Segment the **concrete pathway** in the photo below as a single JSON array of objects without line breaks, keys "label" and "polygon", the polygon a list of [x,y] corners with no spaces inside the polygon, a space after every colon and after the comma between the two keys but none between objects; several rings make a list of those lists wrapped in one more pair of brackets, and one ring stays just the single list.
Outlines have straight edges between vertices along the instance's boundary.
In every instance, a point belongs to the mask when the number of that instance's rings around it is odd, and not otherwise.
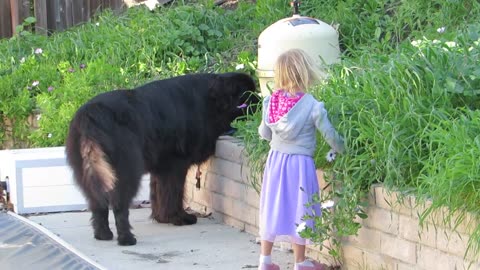
[{"label": "concrete pathway", "polygon": [[[190,226],[176,226],[152,222],[149,217],[150,213],[149,207],[130,210],[130,221],[137,239],[137,245],[128,247],[118,246],[116,240],[108,241],[98,241],[93,238],[89,212],[75,212],[30,216],[29,219],[43,226],[107,269],[118,270],[138,269],[147,270],[152,269],[179,270],[196,269],[194,270],[215,269],[221,270],[257,269],[258,263],[259,246],[256,242],[254,236],[218,222],[212,218],[200,218],[197,224]],[[294,269],[291,263],[294,255],[285,251],[275,250],[273,256],[274,261],[280,265],[282,270]],[[110,226],[115,235],[113,216],[110,212]]]}]

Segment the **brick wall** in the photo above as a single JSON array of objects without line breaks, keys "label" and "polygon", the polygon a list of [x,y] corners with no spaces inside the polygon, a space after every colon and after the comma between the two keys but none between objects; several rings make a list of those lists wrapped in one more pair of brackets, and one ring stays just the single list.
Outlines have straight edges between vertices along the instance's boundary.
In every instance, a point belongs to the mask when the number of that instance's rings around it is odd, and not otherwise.
[{"label": "brick wall", "polygon": [[[469,269],[480,269],[480,263],[470,256],[464,257],[471,228],[474,228],[473,218],[466,218],[454,233],[449,227],[443,224],[443,216],[440,210],[429,218],[422,228],[419,224],[418,216],[427,205],[417,205],[413,197],[404,197],[399,204],[398,193],[390,192],[379,185],[372,187],[369,197],[370,206],[367,211],[369,217],[362,221],[362,226],[358,235],[343,240],[343,269],[374,269],[403,270],[411,269],[421,270],[434,269],[438,270]],[[221,137],[217,143],[217,150],[214,157],[200,167],[201,171],[200,189],[196,188],[195,167],[189,172],[186,189],[186,202],[191,208],[204,213],[212,213],[215,217],[223,222],[257,236],[258,228],[258,209],[259,197],[255,190],[251,187],[247,178],[249,170],[246,165],[242,142],[232,137]],[[314,247],[308,250],[308,255],[321,260],[336,263],[327,255],[325,250],[321,251]],[[322,182],[321,171],[319,171],[320,187],[324,186]],[[281,248],[290,248],[285,243]]]}]

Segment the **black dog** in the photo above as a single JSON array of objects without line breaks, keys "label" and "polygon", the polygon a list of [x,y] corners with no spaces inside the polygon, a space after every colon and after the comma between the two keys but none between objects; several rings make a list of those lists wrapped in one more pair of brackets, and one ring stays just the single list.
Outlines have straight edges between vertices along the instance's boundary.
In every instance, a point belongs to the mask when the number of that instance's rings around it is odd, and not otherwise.
[{"label": "black dog", "polygon": [[79,108],[70,124],[69,132],[66,142],[66,152],[68,163],[72,167],[75,179],[86,197],[91,211],[95,238],[101,240],[110,240],[114,237],[108,223],[109,204],[114,213],[119,245],[133,245],[137,242],[130,230],[129,217],[129,206],[138,189],[143,174],[150,173],[150,192],[152,211],[152,218],[162,223],[172,223],[176,225],[194,224],[197,220],[196,216],[186,213],[183,207],[185,179],[190,165],[202,163],[214,154],[216,141],[220,135],[229,130],[232,121],[245,112],[244,107],[251,97],[247,92],[255,90],[255,83],[249,75],[238,73],[226,73],[224,74],[191,74],[152,82],[131,90],[118,90],[100,94]]}]

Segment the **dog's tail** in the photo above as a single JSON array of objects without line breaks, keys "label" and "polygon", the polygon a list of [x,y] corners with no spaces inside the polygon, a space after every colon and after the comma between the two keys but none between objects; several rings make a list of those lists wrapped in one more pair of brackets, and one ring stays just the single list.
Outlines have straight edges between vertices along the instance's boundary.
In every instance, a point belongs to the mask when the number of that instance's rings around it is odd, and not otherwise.
[{"label": "dog's tail", "polygon": [[108,195],[115,187],[117,180],[116,174],[110,161],[109,154],[111,155],[108,131],[108,123],[113,123],[107,119],[111,114],[97,105],[86,105],[79,110],[71,122],[66,142],[66,152],[67,160],[74,173],[75,180],[91,203],[99,204],[104,207],[108,204]]}]

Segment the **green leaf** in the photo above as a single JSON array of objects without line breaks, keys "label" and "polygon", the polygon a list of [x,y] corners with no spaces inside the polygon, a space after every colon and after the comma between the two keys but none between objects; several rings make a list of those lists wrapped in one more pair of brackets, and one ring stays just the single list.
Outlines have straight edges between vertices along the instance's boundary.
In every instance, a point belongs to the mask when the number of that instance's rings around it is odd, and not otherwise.
[{"label": "green leaf", "polygon": [[37,22],[35,21],[37,21],[35,17],[27,17],[24,21],[27,25],[29,24],[33,24]]},{"label": "green leaf", "polygon": [[15,32],[18,34],[24,30],[24,26],[22,25],[17,25],[15,28]]},{"label": "green leaf", "polygon": [[375,30],[375,34],[374,35],[376,40],[379,40],[382,33],[382,29],[379,27],[378,26]]},{"label": "green leaf", "polygon": [[363,219],[369,218],[368,217],[368,215],[364,213],[357,213],[357,216]]},{"label": "green leaf", "polygon": [[462,93],[464,89],[458,82],[459,81],[450,77],[447,77],[446,80],[446,85],[447,89],[445,89],[449,92],[458,93]]},{"label": "green leaf", "polygon": [[205,24],[200,24],[198,27],[198,29],[205,31],[210,29],[210,27]]}]

